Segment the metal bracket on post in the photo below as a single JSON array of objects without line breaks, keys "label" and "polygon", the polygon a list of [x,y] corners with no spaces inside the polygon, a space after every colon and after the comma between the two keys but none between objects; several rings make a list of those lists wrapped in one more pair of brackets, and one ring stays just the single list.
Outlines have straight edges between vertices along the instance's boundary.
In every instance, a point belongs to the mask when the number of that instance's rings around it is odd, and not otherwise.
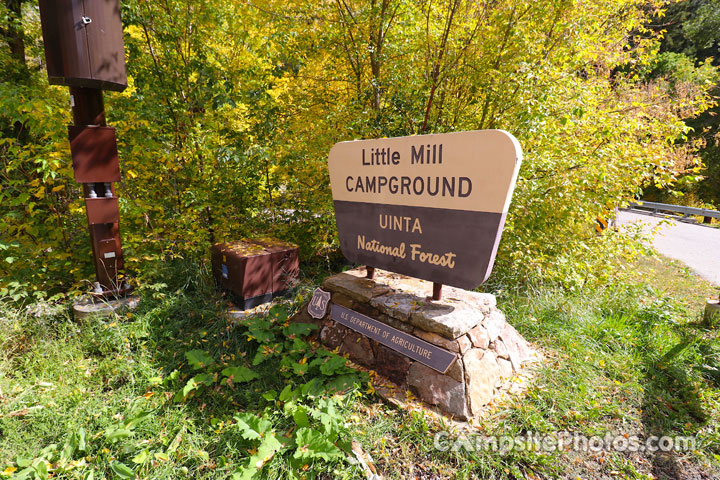
[{"label": "metal bracket on post", "polygon": [[442,284],[440,283],[433,282],[433,289],[432,300],[437,301],[441,300],[442,296]]}]

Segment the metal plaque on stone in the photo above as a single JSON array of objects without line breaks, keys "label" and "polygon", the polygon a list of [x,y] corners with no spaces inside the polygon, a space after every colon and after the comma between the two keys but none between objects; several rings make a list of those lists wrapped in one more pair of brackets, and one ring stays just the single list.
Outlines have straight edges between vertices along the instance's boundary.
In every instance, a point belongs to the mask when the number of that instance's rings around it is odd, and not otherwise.
[{"label": "metal plaque on stone", "polygon": [[444,374],[452,364],[456,357],[455,354],[364,315],[342,306],[335,304],[331,304],[331,319],[376,341],[396,351],[437,371]]},{"label": "metal plaque on stone", "polygon": [[308,312],[310,316],[316,319],[322,319],[326,315],[327,309],[331,296],[330,292],[327,292],[319,288],[316,288],[312,298],[308,305]]}]

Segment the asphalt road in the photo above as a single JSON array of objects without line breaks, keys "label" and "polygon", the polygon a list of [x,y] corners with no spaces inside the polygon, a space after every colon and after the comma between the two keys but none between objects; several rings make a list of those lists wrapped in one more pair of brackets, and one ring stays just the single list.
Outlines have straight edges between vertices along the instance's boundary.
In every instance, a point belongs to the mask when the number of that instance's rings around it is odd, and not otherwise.
[{"label": "asphalt road", "polygon": [[668,257],[681,261],[702,277],[716,285],[720,285],[720,229],[676,221],[654,216],[625,211],[619,211],[616,225],[621,226],[641,222],[644,230],[648,231],[664,220],[670,224],[661,226],[653,241],[653,245],[658,252]]}]

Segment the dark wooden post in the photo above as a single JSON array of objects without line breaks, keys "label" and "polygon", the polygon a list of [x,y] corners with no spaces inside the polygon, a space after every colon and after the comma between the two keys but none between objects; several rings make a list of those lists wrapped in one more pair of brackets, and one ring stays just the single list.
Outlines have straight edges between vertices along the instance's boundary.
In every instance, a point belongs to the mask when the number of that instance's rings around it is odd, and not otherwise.
[{"label": "dark wooden post", "polygon": [[437,301],[441,300],[442,296],[442,284],[434,282],[433,283],[433,291],[432,300]]},{"label": "dark wooden post", "polygon": [[[116,149],[114,131],[108,136],[101,137],[72,148],[73,142],[80,138],[86,128],[92,131],[97,127],[106,127],[103,94],[102,90],[93,88],[70,87],[74,124],[75,129],[71,128],[70,137],[74,160],[73,164],[77,180],[83,183],[83,193],[86,202],[90,236],[96,276],[96,281],[92,294],[110,298],[119,296],[127,292],[130,286],[120,277],[124,266],[119,226],[119,209],[113,182],[119,179],[115,172],[115,165],[105,166],[96,165],[106,159],[95,156],[96,149]],[[77,170],[97,169],[101,172],[94,177],[84,175]],[[89,161],[83,165],[76,161],[77,156],[89,154]],[[73,139],[73,131],[82,132]],[[97,179],[102,181],[83,182],[91,179]]]},{"label": "dark wooden post", "polygon": [[370,279],[374,279],[375,273],[375,268],[373,267],[366,267],[366,278]]},{"label": "dark wooden post", "polygon": [[74,124],[68,128],[75,180],[83,185],[96,277],[93,294],[108,299],[126,294],[130,288],[122,278],[123,260],[119,229],[119,217],[118,200],[112,183],[120,181],[115,130],[106,126],[103,90],[123,91],[127,86],[119,0],[105,0],[101,2],[84,2],[80,0],[40,0],[39,4],[49,83],[69,86]]}]

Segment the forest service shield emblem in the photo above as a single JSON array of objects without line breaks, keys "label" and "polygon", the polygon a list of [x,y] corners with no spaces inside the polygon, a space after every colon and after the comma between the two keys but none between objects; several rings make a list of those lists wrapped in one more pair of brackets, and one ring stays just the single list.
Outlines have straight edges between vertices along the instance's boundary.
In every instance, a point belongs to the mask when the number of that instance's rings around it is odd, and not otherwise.
[{"label": "forest service shield emblem", "polygon": [[326,315],[327,309],[331,296],[329,292],[324,291],[320,288],[316,288],[312,298],[308,305],[308,312],[310,316],[316,319],[322,319]]}]

